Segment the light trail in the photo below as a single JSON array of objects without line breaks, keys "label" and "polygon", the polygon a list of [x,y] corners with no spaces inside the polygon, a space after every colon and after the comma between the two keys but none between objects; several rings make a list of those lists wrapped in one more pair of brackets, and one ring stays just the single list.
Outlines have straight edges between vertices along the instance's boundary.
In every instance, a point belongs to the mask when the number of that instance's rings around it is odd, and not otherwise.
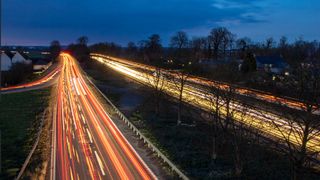
[{"label": "light trail", "polygon": [[57,76],[58,76],[59,72],[60,72],[61,68],[62,67],[58,66],[45,76],[39,79],[38,80],[23,84],[19,85],[13,86],[2,88],[0,90],[3,91],[9,91],[22,89],[35,87],[36,86],[42,85],[46,83],[47,83],[52,80]]},{"label": "light trail", "polygon": [[[298,125],[296,124],[292,126],[283,118],[279,116],[269,112],[262,110],[258,110],[248,107],[245,109],[246,113],[243,113],[244,109],[240,103],[231,100],[230,107],[233,113],[233,118],[238,122],[246,125],[256,129],[262,132],[266,137],[280,140],[284,140],[284,137],[288,137],[291,143],[297,145],[301,145],[301,139],[297,138],[302,133]],[[155,77],[148,73],[136,70],[127,66],[123,65],[122,63],[116,62],[107,58],[103,58],[100,56],[92,56],[93,59],[98,61],[104,64],[110,68],[123,74],[139,82],[148,86],[154,87]],[[201,91],[197,88],[188,84],[184,86],[183,96],[183,100],[187,103],[199,108],[209,111],[215,111],[215,106],[212,100],[214,97],[214,95],[204,90]],[[165,78],[162,78],[163,83],[158,84],[162,84],[164,92],[176,98],[180,97],[179,96],[179,87],[171,81]],[[320,137],[315,137],[308,142],[307,147],[309,151],[317,152],[320,151]],[[226,116],[227,114],[227,109],[225,106],[221,106],[219,110],[221,115]],[[291,127],[299,128],[299,129],[295,131],[291,131]],[[218,101],[222,105],[226,103],[222,100]],[[275,127],[275,124],[280,125]]]},{"label": "light trail", "polygon": [[[235,87],[235,93],[246,96],[254,98],[268,102],[273,103],[280,104],[292,108],[300,110],[306,108],[304,103],[292,98],[286,97],[281,97],[273,95],[270,93],[252,89],[240,87]],[[97,58],[102,58],[112,60],[112,61],[120,63],[120,64],[132,67],[142,69],[148,71],[153,72],[157,71],[155,67],[131,61],[128,60],[105,55],[92,53],[91,56]],[[215,87],[226,90],[230,87],[230,85],[226,83],[219,82],[210,80],[207,79],[194,76],[190,76],[187,80],[191,83],[209,87]],[[167,75],[176,76],[176,74],[177,73],[168,71],[169,70],[162,69],[161,72]],[[315,114],[319,114],[320,112],[316,111]]]},{"label": "light trail", "polygon": [[63,179],[140,179],[157,179],[151,171],[135,151],[116,126],[106,112],[84,79],[80,69],[74,58],[67,54],[62,54],[61,57],[63,64],[59,81],[58,86],[57,117],[56,136],[57,141],[56,154],[56,177]]}]

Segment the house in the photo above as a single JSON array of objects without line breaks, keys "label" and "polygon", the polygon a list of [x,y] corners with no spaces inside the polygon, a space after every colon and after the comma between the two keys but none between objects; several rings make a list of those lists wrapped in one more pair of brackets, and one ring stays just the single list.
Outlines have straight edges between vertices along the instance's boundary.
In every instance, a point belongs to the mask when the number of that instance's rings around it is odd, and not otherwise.
[{"label": "house", "polygon": [[42,52],[37,51],[33,51],[28,54],[29,59],[32,61],[33,66],[33,70],[36,72],[40,72],[46,70],[52,63],[50,62],[50,58],[47,54],[43,54]]},{"label": "house", "polygon": [[12,64],[17,63],[32,64],[32,62],[26,54],[20,52],[16,52],[12,58]]},{"label": "house", "polygon": [[12,65],[11,57],[11,53],[5,52],[1,52],[1,71],[9,71]]},{"label": "house", "polygon": [[282,57],[278,56],[257,56],[255,57],[256,59],[257,69],[258,71],[262,71],[276,74],[280,74],[284,72],[285,70],[289,68],[289,66]]},{"label": "house", "polygon": [[36,72],[44,71],[45,70],[52,64],[51,62],[49,63],[46,61],[42,59],[40,59],[36,61],[33,63],[33,70]]}]

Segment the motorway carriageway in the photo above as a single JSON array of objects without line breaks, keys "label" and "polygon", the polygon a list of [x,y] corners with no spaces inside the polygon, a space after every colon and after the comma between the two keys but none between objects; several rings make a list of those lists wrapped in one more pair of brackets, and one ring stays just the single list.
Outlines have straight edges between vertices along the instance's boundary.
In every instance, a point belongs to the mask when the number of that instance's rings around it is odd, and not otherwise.
[{"label": "motorway carriageway", "polygon": [[[298,110],[305,109],[305,104],[295,99],[291,98],[287,98],[275,96],[269,93],[264,92],[256,90],[245,88],[237,87],[236,86],[235,91],[237,94],[246,96],[254,98],[272,103],[280,104],[291,108],[298,109]],[[117,57],[105,56],[106,55],[92,53],[91,56],[94,57],[99,57],[111,60],[116,62],[121,63],[124,65],[128,65],[132,67],[143,69],[151,72],[155,72],[156,68],[155,67],[139,63],[133,62],[125,59],[115,58]],[[218,87],[221,89],[228,89],[229,85],[228,84],[215,81],[212,81],[207,79],[194,76],[190,76],[187,80],[191,83],[209,87]],[[163,69],[162,68],[161,72],[167,75],[176,76],[175,72],[171,72],[167,70]],[[316,111],[318,112],[314,112],[315,114],[319,114],[320,112]]]},{"label": "motorway carriageway", "polygon": [[73,57],[67,54],[62,54],[60,58],[63,64],[60,78],[58,84],[58,89],[56,111],[56,120],[54,141],[53,166],[53,171],[51,179],[126,179],[130,180],[135,179],[157,179],[153,173],[132,147],[119,130],[105,111],[101,104],[85,81],[81,72],[80,68]]},{"label": "motorway carriageway", "polygon": [[[300,127],[295,123],[292,127],[286,119],[272,113],[266,111],[244,106],[241,103],[232,101],[230,105],[231,110],[233,114],[233,117],[237,122],[242,123],[249,127],[259,130],[265,137],[270,138],[274,140],[285,140],[284,137],[289,137],[291,143],[297,145],[301,145],[301,138],[298,138],[302,132]],[[151,74],[140,71],[138,71],[126,64],[127,65],[99,56],[92,56],[93,59],[98,61],[104,64],[108,67],[137,81],[141,83],[149,86],[154,87],[156,82],[155,77]],[[215,99],[214,95],[204,91],[199,91],[199,89],[188,84],[184,86],[183,96],[183,100],[187,103],[207,111],[215,111]],[[179,96],[179,88],[177,85],[165,78],[162,78],[163,83],[157,83],[159,84],[163,84],[163,90],[168,94],[176,98],[180,97]],[[316,152],[320,150],[320,137],[318,136],[309,141],[307,145],[308,150]],[[226,106],[220,106],[226,103],[219,99],[220,107],[220,113],[224,116],[226,116],[227,112]]]},{"label": "motorway carriageway", "polygon": [[17,92],[29,90],[33,89],[37,89],[42,88],[47,86],[45,85],[49,85],[53,84],[55,79],[59,76],[59,71],[60,73],[61,68],[62,67],[58,66],[46,75],[38,80],[23,84],[19,85],[2,88],[1,87],[1,92],[5,93],[10,92]]}]

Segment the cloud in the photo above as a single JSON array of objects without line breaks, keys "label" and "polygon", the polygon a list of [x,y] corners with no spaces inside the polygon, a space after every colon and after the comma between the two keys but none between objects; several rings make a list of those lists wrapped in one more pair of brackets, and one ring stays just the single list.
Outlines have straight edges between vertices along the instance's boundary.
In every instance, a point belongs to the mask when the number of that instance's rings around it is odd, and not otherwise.
[{"label": "cloud", "polygon": [[[28,0],[28,4],[21,0],[10,0],[10,3],[4,3],[3,28],[4,36],[3,40],[10,44],[17,44],[20,39],[26,39],[26,34],[31,41],[48,43],[54,38],[69,43],[80,35],[88,35],[92,42],[103,41],[115,41],[125,44],[129,41],[138,41],[153,33],[159,33],[165,44],[173,33],[180,30],[184,30],[189,31],[196,35],[205,35],[211,29],[218,26],[232,27],[234,29],[242,27],[247,27],[266,26],[271,21],[276,21],[280,17],[270,18],[274,16],[288,17],[284,15],[277,15],[278,12],[288,13],[287,8],[295,4],[301,12],[300,6],[306,2],[295,0],[286,0],[287,3],[281,2],[277,0],[151,0],[92,0],[88,1],[70,0],[41,1],[37,0]],[[317,6],[313,4],[305,8],[307,13],[293,13],[302,17],[308,15],[310,7],[316,8],[312,13],[312,17],[317,17]],[[271,3],[282,3],[282,7],[274,7]],[[295,21],[296,18],[286,18],[283,22]],[[296,4],[300,2],[299,6]]]},{"label": "cloud", "polygon": [[257,2],[257,0],[213,0],[212,6],[219,9],[239,9],[250,8],[255,7],[255,5]]}]

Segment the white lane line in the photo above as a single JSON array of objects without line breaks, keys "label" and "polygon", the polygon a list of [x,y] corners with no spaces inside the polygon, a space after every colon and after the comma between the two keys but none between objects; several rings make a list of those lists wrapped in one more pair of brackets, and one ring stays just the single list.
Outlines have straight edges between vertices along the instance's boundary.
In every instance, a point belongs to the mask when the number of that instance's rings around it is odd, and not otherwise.
[{"label": "white lane line", "polygon": [[72,170],[70,166],[70,176],[71,180],[75,179],[73,177],[73,175]]},{"label": "white lane line", "polygon": [[75,135],[74,131],[72,131],[72,135],[73,139],[75,139]]},{"label": "white lane line", "polygon": [[85,96],[86,95],[87,95],[80,81],[80,78],[77,78],[80,88]]},{"label": "white lane line", "polygon": [[87,128],[86,129],[87,133],[89,137],[90,143],[94,143],[93,142],[91,134]]},{"label": "white lane line", "polygon": [[97,159],[99,166],[103,176],[105,175],[105,171],[104,173],[102,162],[96,151],[94,151],[95,153],[95,155]]},{"label": "white lane line", "polygon": [[78,163],[80,164],[80,161],[79,156],[77,151],[75,151],[76,153],[76,158]]},{"label": "white lane line", "polygon": [[73,83],[76,90],[78,96],[80,96],[80,93],[78,88],[76,84],[76,78],[71,79],[73,80]]},{"label": "white lane line", "polygon": [[76,122],[75,116],[73,111],[73,107],[71,103],[70,109],[71,107],[71,111],[74,127],[75,125],[75,130],[77,130],[77,126],[75,120]]},{"label": "white lane line", "polygon": [[[80,110],[81,112],[81,108],[79,104],[77,104],[79,112]],[[78,103],[77,100],[76,102]]]},{"label": "white lane line", "polygon": [[[65,121],[66,121],[64,117],[64,113],[63,108],[61,108],[61,112],[62,118],[61,116],[62,122],[62,127],[64,133],[65,130]],[[63,107],[63,99],[61,102],[62,105],[60,106]]]},{"label": "white lane line", "polygon": [[81,115],[80,113],[81,117],[81,118],[84,124],[86,124],[85,119],[82,113]]}]

